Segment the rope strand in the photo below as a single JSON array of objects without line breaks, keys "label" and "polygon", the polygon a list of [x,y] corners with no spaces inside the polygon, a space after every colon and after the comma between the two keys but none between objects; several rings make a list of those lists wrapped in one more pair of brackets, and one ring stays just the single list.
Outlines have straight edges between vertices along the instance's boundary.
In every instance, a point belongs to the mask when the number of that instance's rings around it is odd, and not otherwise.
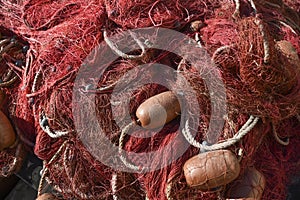
[{"label": "rope strand", "polygon": [[289,138],[288,138],[286,139],[288,140],[284,141],[280,138],[279,137],[277,133],[275,125],[272,123],[273,134],[276,141],[280,144],[284,146],[290,145],[289,144]]},{"label": "rope strand", "polygon": [[234,0],[235,2],[235,10],[233,14],[232,15],[233,18],[235,19],[240,16],[240,0]]},{"label": "rope strand", "polygon": [[145,47],[139,39],[137,39],[136,35],[131,32],[131,31],[129,32],[132,37],[134,40],[138,45],[141,48],[142,52],[140,55],[130,55],[125,53],[118,49],[114,43],[108,38],[106,30],[104,30],[103,33],[104,40],[111,49],[112,50],[119,56],[125,59],[130,59],[130,60],[143,58],[145,56],[146,52]]},{"label": "rope strand", "polygon": [[255,22],[259,27],[263,40],[264,56],[264,63],[267,64],[269,63],[270,57],[270,48],[267,36],[264,30],[264,26],[261,20],[260,19],[256,19]]},{"label": "rope strand", "polygon": [[258,117],[255,117],[251,115],[248,120],[235,135],[231,138],[230,138],[223,142],[214,144],[209,146],[204,144],[202,144],[195,140],[193,136],[191,134],[189,130],[188,123],[188,119],[185,125],[185,127],[182,131],[182,133],[187,141],[192,145],[198,148],[202,151],[210,151],[222,149],[226,148],[234,144],[242,139],[247,133],[251,131],[254,126],[255,126],[259,119]]},{"label": "rope strand", "polygon": [[71,132],[67,131],[52,131],[49,126],[47,117],[46,117],[44,113],[41,113],[40,115],[39,122],[40,126],[44,132],[45,132],[52,138],[58,138],[69,134]]},{"label": "rope strand", "polygon": [[118,200],[118,198],[116,194],[117,186],[117,174],[115,173],[112,174],[111,184],[113,199],[114,200]]},{"label": "rope strand", "polygon": [[126,135],[130,128],[132,128],[135,124],[136,123],[133,122],[129,123],[126,127],[122,129],[121,134],[119,139],[119,143],[118,150],[120,158],[124,165],[129,168],[135,171],[140,171],[145,169],[140,167],[139,167],[133,164],[129,161],[127,159],[123,154],[122,151],[123,151],[124,139]]},{"label": "rope strand", "polygon": [[43,170],[42,174],[38,188],[38,195],[37,195],[38,197],[41,193],[43,189],[45,180],[46,180],[46,173],[48,172],[48,168],[45,166],[48,165],[52,164],[53,161],[59,156],[60,156],[60,154],[62,150],[65,146],[67,142],[66,140],[64,143],[63,141],[63,143],[58,150],[52,157],[48,163],[47,164],[45,160],[43,163]]}]

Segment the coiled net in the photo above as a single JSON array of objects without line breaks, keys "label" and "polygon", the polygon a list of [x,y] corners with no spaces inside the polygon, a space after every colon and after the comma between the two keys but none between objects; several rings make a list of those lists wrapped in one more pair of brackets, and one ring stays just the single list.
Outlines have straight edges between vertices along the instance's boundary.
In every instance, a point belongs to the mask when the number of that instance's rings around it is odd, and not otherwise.
[{"label": "coiled net", "polygon": [[[76,108],[72,101],[74,83],[81,65],[95,47],[104,42],[104,30],[110,35],[129,29],[148,27],[162,27],[176,30],[194,38],[197,34],[201,36],[199,42],[211,56],[225,85],[228,109],[223,130],[217,141],[222,141],[232,137],[246,122],[250,115],[260,117],[259,122],[243,139],[229,148],[236,154],[242,149],[241,163],[241,175],[247,167],[254,166],[265,176],[267,182],[262,199],[285,199],[287,186],[291,177],[299,172],[300,124],[299,120],[300,106],[300,75],[299,4],[289,1],[246,1],[214,0],[186,1],[181,0],[171,1],[137,1],[108,1],[104,0],[78,1],[31,0],[21,1],[0,0],[1,35],[6,35],[7,29],[31,47],[25,54],[11,54],[11,58],[23,60],[24,64],[20,67],[14,65],[15,61],[2,54],[3,59],[0,73],[3,77],[12,68],[19,79],[5,90],[9,97],[7,103],[7,112],[18,131],[19,139],[29,147],[34,148],[35,154],[45,162],[43,178],[48,182],[66,199],[217,199],[226,191],[226,186],[217,192],[202,192],[187,185],[182,169],[186,160],[199,153],[200,149],[190,146],[182,156],[165,167],[156,171],[144,173],[126,173],[111,168],[98,161],[81,141],[82,133],[86,139],[95,140],[95,146],[91,147],[94,152],[98,152],[98,146],[105,145],[102,140],[97,141],[99,133],[93,131],[77,132],[72,112]],[[82,83],[82,94],[78,102],[86,102],[90,92],[96,92],[95,101],[82,106],[89,110],[95,102],[97,122],[89,121],[89,113],[79,112],[80,123],[85,125],[88,130],[93,130],[95,123],[99,124],[108,139],[117,147],[122,129],[117,123],[111,109],[112,104],[111,97],[116,82],[126,73],[141,64],[150,63],[158,63],[165,64],[181,73],[197,94],[197,99],[190,99],[191,104],[196,104],[200,107],[199,127],[194,127],[197,133],[195,139],[200,143],[206,140],[211,114],[210,94],[201,76],[195,73],[195,68],[188,63],[179,65],[182,58],[169,52],[151,49],[140,59],[119,58],[108,66],[98,66],[95,70],[95,74],[105,71],[99,80],[90,80],[100,90],[92,91],[88,83]],[[153,167],[163,163],[186,142],[179,129],[180,116],[163,127],[160,132],[149,138],[125,136],[123,149],[136,153],[160,151],[162,156],[152,160]],[[167,90],[164,86],[156,84],[148,84],[134,91],[129,101],[130,115],[135,120],[135,111],[142,102],[150,97]],[[8,166],[16,150],[5,150],[0,153],[1,164]],[[276,141],[274,135],[280,138],[289,138],[289,145],[283,146]],[[137,129],[133,130],[134,134],[150,134],[154,131]],[[194,20],[202,21],[200,26],[195,29],[189,27]],[[124,115],[124,108],[118,107],[117,117],[121,120]],[[163,148],[176,138],[182,138],[171,144],[167,151]],[[97,60],[90,59],[88,64],[92,66]],[[151,75],[143,74],[142,79],[147,79]],[[142,51],[138,50],[132,53],[137,56]],[[133,77],[142,77],[137,72]],[[104,158],[110,156],[102,152]],[[137,159],[134,163],[144,162]]]}]

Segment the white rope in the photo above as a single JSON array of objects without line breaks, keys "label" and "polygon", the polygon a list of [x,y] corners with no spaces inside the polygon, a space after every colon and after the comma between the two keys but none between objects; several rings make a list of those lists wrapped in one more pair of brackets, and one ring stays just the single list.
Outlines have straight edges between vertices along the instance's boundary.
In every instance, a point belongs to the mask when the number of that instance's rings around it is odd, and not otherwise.
[{"label": "white rope", "polygon": [[5,81],[9,80],[9,77],[10,79],[13,74],[13,70],[9,69],[6,75],[3,79],[3,81]]},{"label": "white rope", "polygon": [[5,47],[0,49],[0,55],[1,55],[6,52],[12,47],[16,44],[13,42],[10,43],[6,46]]},{"label": "white rope", "polygon": [[16,75],[14,75],[11,79],[5,82],[0,83],[0,87],[5,87],[9,86],[13,83],[18,79],[18,76]]},{"label": "white rope", "polygon": [[288,138],[286,139],[288,140],[284,141],[280,138],[279,137],[277,133],[275,125],[272,123],[272,127],[275,140],[280,144],[284,146],[285,146],[289,145],[289,138]]},{"label": "white rope", "polygon": [[235,20],[236,19],[238,15],[239,17],[240,13],[240,0],[234,0],[235,2],[235,10],[232,16]]},{"label": "white rope", "polygon": [[263,42],[264,54],[264,62],[265,64],[269,63],[270,57],[270,49],[268,40],[267,36],[264,31],[264,25],[263,25],[261,20],[260,19],[256,19],[255,22],[259,27],[261,34],[263,38]]},{"label": "white rope", "polygon": [[[2,59],[2,54],[9,50],[12,47],[16,44],[16,41],[11,39],[7,39],[9,38],[5,39],[4,39],[0,41],[0,62]],[[9,86],[13,83],[19,78],[17,77],[19,76],[15,75],[9,80],[4,80],[2,81],[4,82],[0,83],[0,87],[5,87]],[[11,77],[13,71],[11,70],[10,70],[7,75],[7,79]],[[4,45],[9,42],[11,43],[7,44],[9,45],[3,46]]]},{"label": "white rope", "polygon": [[129,32],[132,37],[137,43],[140,48],[141,48],[142,52],[140,55],[129,55],[125,53],[118,49],[116,45],[111,41],[109,39],[107,35],[106,29],[105,31],[104,29],[103,34],[104,40],[111,49],[112,50],[119,56],[126,59],[139,59],[145,56],[146,53],[145,48],[143,44],[136,36],[136,35],[131,32],[131,31]]},{"label": "white rope", "polygon": [[238,152],[237,156],[238,154],[238,161],[240,162],[242,159],[244,153],[242,148],[239,148]]},{"label": "white rope", "polygon": [[122,151],[123,151],[124,139],[126,135],[130,128],[132,128],[135,124],[135,122],[130,122],[132,123],[129,123],[126,127],[122,129],[121,134],[119,139],[119,143],[118,150],[120,158],[124,165],[129,168],[133,170],[138,171],[144,170],[144,168],[139,167],[133,164],[129,161],[127,159],[123,154]]},{"label": "white rope", "polygon": [[259,119],[259,117],[255,117],[251,115],[247,121],[235,135],[231,138],[230,138],[223,142],[214,144],[207,146],[209,145],[202,144],[195,140],[191,133],[190,133],[188,125],[188,119],[185,125],[185,127],[182,131],[182,133],[187,141],[192,145],[198,148],[200,148],[201,152],[204,151],[210,151],[222,149],[226,148],[234,144],[239,141],[250,131],[251,131],[254,126],[255,126]]},{"label": "white rope", "polygon": [[46,117],[44,113],[41,113],[39,120],[40,127],[41,127],[43,131],[47,133],[51,138],[58,138],[69,134],[71,132],[67,131],[52,131],[49,126],[47,117]]},{"label": "white rope", "polygon": [[201,39],[198,32],[197,34],[196,32],[195,37],[195,41],[197,42],[197,46],[200,48],[202,48]]},{"label": "white rope", "polygon": [[173,200],[172,196],[171,198],[172,183],[171,181],[170,183],[168,183],[166,187],[166,191],[164,192],[166,192],[166,196],[167,200]]},{"label": "white rope", "polygon": [[3,52],[4,52],[8,49],[5,49],[5,44],[11,40],[9,39],[4,39],[0,41],[0,61],[2,61],[2,56]]},{"label": "white rope", "polygon": [[212,56],[212,60],[215,61],[217,55],[223,51],[228,49],[232,47],[234,45],[225,45],[220,47],[216,50],[215,50]]},{"label": "white rope", "polygon": [[115,82],[107,86],[104,86],[100,88],[98,88],[95,90],[100,92],[110,90],[114,88],[118,82],[118,81]]},{"label": "white rope", "polygon": [[28,77],[29,77],[28,74],[29,70],[32,65],[33,60],[33,56],[31,50],[28,50],[27,53],[25,66],[23,76],[23,82],[22,80],[23,86],[22,85],[21,90],[24,90],[26,86]]},{"label": "white rope", "polygon": [[44,160],[43,165],[43,169],[40,171],[42,172],[38,188],[38,191],[37,196],[40,196],[44,187],[44,184],[47,171],[48,171],[46,167],[45,169],[45,164],[46,164]]},{"label": "white rope", "polygon": [[36,87],[39,78],[41,74],[41,69],[39,69],[34,78],[32,87],[31,91],[32,93],[36,92],[37,88],[37,85]]},{"label": "white rope", "polygon": [[[80,190],[81,186],[79,185],[74,184],[73,178],[75,177],[70,174],[70,170],[68,170],[67,160],[69,156],[68,157],[67,150],[69,150],[69,146],[67,146],[64,152],[63,159],[63,163],[65,171],[71,183],[72,183],[71,186],[72,193],[81,198],[78,199],[87,199],[85,200],[92,199],[94,197],[93,194],[88,193],[88,194],[85,193]],[[96,197],[95,197],[97,199],[101,199]]]},{"label": "white rope", "polygon": [[[46,164],[47,164],[44,160],[43,165],[43,169],[41,170],[42,174],[40,180],[38,188],[38,192],[37,196],[39,196],[41,193],[44,187],[44,183],[46,180],[46,175],[48,171],[48,167],[47,169]],[[60,147],[57,151],[52,157],[48,163],[48,165],[52,163],[60,154],[65,145],[66,145],[67,141],[65,141]]]},{"label": "white rope", "polygon": [[[111,85],[103,86],[101,87],[96,89],[96,92],[101,92],[109,90],[111,90],[118,84],[119,80],[116,81],[116,82],[109,84]],[[131,83],[133,80],[126,80],[125,82],[127,85]]]},{"label": "white rope", "polygon": [[48,163],[48,165],[52,163],[60,154],[64,147],[66,146],[67,142],[68,141],[64,141],[63,143],[54,155],[50,160]]},{"label": "white rope", "polygon": [[254,2],[252,1],[254,0],[248,0],[253,10],[254,14],[257,14],[257,10]]},{"label": "white rope", "polygon": [[45,164],[47,163],[43,162],[43,166],[41,170],[40,171],[39,175],[42,176],[42,175],[44,172],[44,171],[46,168]]},{"label": "white rope", "polygon": [[[266,34],[264,30],[264,26],[261,20],[257,18],[255,21],[255,22],[259,27],[261,34],[263,38],[264,55],[264,63],[267,64],[269,63],[270,57],[270,49],[268,39]],[[253,7],[254,13],[256,16],[257,14],[257,10],[254,2],[252,1],[254,0],[247,0],[250,2],[252,9]]]},{"label": "white rope", "polygon": [[296,31],[289,25],[286,23],[282,21],[279,21],[280,24],[288,28],[296,35],[297,35]]},{"label": "white rope", "polygon": [[111,186],[112,190],[113,200],[118,200],[118,198],[116,194],[117,186],[117,174],[115,173],[112,174]]},{"label": "white rope", "polygon": [[183,66],[186,65],[186,61],[184,57],[183,60],[182,58],[178,65],[177,70],[177,72],[179,72],[183,71]]},{"label": "white rope", "polygon": [[[3,45],[6,43],[7,43],[11,40],[8,38],[1,40],[0,43],[1,49],[3,49],[2,46]],[[1,50],[0,49],[0,51],[1,51]]]}]

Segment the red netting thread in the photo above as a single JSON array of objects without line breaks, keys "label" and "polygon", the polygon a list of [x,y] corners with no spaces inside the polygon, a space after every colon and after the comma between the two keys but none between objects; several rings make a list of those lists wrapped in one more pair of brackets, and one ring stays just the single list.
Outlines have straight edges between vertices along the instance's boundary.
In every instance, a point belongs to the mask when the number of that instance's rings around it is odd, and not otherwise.
[{"label": "red netting thread", "polygon": [[[8,118],[10,122],[23,121],[23,120],[16,118],[14,114],[14,110],[16,109],[15,100],[15,95],[18,91],[18,87],[16,87],[20,82],[21,77],[24,70],[21,66],[25,65],[27,52],[23,50],[22,52],[22,47],[28,44],[17,35],[14,35],[13,32],[1,25],[0,26],[0,36],[1,42],[0,46],[1,50],[0,57],[0,63],[1,67],[0,72],[0,87],[1,91],[4,95],[1,100],[1,110]],[[0,154],[0,177],[7,177],[11,175],[20,169],[22,165],[23,160],[25,156],[26,149],[30,149],[25,147],[23,143],[26,143],[27,145],[32,147],[34,143],[35,137],[32,133],[27,130],[33,130],[31,128],[32,124],[27,124],[27,126],[19,127],[14,127],[14,131],[18,134],[17,138],[14,144],[8,148],[3,150]]]},{"label": "red netting thread", "polygon": [[[186,160],[198,153],[198,149],[191,147],[177,160],[167,167],[150,173],[140,174],[130,174],[116,171],[98,162],[89,152],[81,142],[74,126],[72,95],[73,84],[80,66],[91,50],[103,41],[102,29],[112,33],[127,29],[154,26],[170,28],[192,36],[196,34],[189,29],[189,24],[194,20],[201,20],[206,26],[197,31],[202,37],[200,41],[213,58],[221,74],[226,87],[228,106],[228,114],[220,141],[232,137],[247,120],[249,115],[256,115],[262,119],[254,129],[240,142],[230,148],[233,152],[238,153],[239,148],[243,149],[244,155],[241,161],[242,172],[248,166],[254,166],[266,176],[267,184],[263,199],[284,199],[287,185],[292,174],[299,171],[299,122],[295,117],[300,111],[299,93],[300,81],[299,66],[295,67],[285,56],[280,53],[274,41],[285,40],[291,42],[299,54],[300,50],[299,35],[299,21],[287,14],[291,10],[296,10],[292,14],[299,17],[299,5],[290,1],[285,6],[281,1],[255,2],[259,15],[255,15],[255,11],[247,1],[242,1],[239,14],[232,18],[235,8],[234,1],[158,1],[71,1],[10,1],[0,0],[0,15],[1,25],[11,30],[30,44],[30,50],[25,58],[32,56],[33,61],[28,69],[18,72],[20,80],[16,88],[8,91],[11,100],[8,104],[9,112],[17,120],[13,120],[15,127],[19,128],[24,138],[36,137],[35,152],[40,158],[46,161],[46,180],[67,199],[71,198],[86,199],[113,199],[113,192],[121,199],[167,199],[166,190],[170,189],[170,196],[175,199],[216,199],[220,193],[202,192],[188,187],[183,174],[182,167]],[[153,50],[149,57],[136,61],[119,59],[111,65],[97,84],[99,88],[115,83],[124,73],[142,63],[157,62],[166,63],[176,70],[180,57],[164,52]],[[150,138],[145,139],[126,137],[124,149],[135,152],[148,152],[161,149],[180,134],[179,128],[179,118],[169,123],[157,134]],[[197,93],[196,103],[200,104],[201,116],[196,139],[201,142],[205,140],[211,112],[208,91],[200,77],[191,75],[194,66],[185,66],[182,73]],[[120,129],[114,120],[110,107],[111,89],[96,94],[96,110],[98,121],[108,139],[117,145],[120,133]],[[149,97],[166,90],[161,85],[149,84],[134,92],[130,107],[133,116],[138,105]],[[46,114],[51,130],[68,131],[68,135],[58,138],[51,138],[40,126],[40,114]],[[281,137],[290,137],[290,145],[283,147],[276,143],[273,137],[273,124]],[[80,116],[82,124],[92,127],[94,122],[90,122],[86,112]],[[153,160],[153,165],[164,161],[172,152],[161,152],[162,157]],[[1,163],[9,163],[11,158],[6,156],[6,152],[1,152]],[[116,191],[112,191],[111,182],[117,172]],[[264,42],[268,44],[269,58],[266,59]],[[97,133],[87,132],[88,138],[97,138]],[[171,148],[175,151],[181,144],[176,142]],[[124,113],[120,107],[119,118]],[[83,91],[82,99],[88,98]],[[85,108],[92,106],[87,104]]]}]

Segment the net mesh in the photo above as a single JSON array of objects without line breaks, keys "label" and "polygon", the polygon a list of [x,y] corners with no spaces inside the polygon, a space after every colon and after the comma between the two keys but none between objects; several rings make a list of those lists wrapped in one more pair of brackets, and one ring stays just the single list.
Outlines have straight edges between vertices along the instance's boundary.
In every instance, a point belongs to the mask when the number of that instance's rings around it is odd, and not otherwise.
[{"label": "net mesh", "polygon": [[[122,127],[114,121],[116,116],[121,122],[125,115],[124,108],[116,106],[117,112],[112,113],[111,105],[115,103],[111,100],[114,84],[126,73],[143,63],[158,63],[165,64],[176,70],[181,58],[169,52],[153,49],[147,51],[147,55],[138,60],[119,58],[108,66],[99,66],[94,73],[103,73],[99,81],[90,80],[98,88],[112,87],[96,91],[95,101],[81,105],[86,109],[95,108],[97,121],[90,121],[89,113],[79,112],[79,120],[89,131],[77,133],[74,123],[73,110],[78,108],[72,102],[73,88],[80,66],[94,48],[104,41],[103,30],[113,34],[129,29],[154,26],[173,29],[193,37],[197,34],[201,35],[200,42],[210,55],[215,63],[225,85],[228,107],[228,111],[222,133],[217,140],[222,141],[232,137],[243,125],[250,115],[260,116],[261,120],[242,140],[229,148],[237,155],[243,149],[241,160],[241,175],[249,167],[255,166],[266,178],[266,187],[263,194],[263,199],[285,199],[287,186],[291,176],[299,171],[299,158],[298,153],[300,145],[299,120],[295,117],[299,112],[300,66],[295,57],[286,54],[277,41],[286,40],[293,46],[292,54],[300,56],[299,25],[299,5],[293,1],[255,1],[256,8],[247,1],[214,0],[188,1],[179,0],[169,1],[140,1],[136,0],[124,1],[109,1],[103,0],[79,1],[29,0],[24,1],[0,0],[1,41],[15,36],[21,45],[9,47],[9,51],[2,54],[0,76],[4,82],[10,69],[18,79],[12,85],[3,89],[8,96],[5,106],[21,141],[29,148],[34,149],[35,154],[45,162],[45,178],[66,199],[146,199],[216,199],[222,196],[225,186],[216,192],[202,192],[187,185],[182,169],[185,162],[200,151],[194,147],[189,147],[182,156],[165,167],[156,171],[140,174],[120,172],[101,163],[90,152],[98,152],[98,147],[107,145],[99,140],[89,149],[80,141],[82,137],[94,140],[100,135],[92,129],[98,124],[106,137],[117,147]],[[179,150],[182,142],[169,143],[178,137],[185,142],[179,127],[180,121],[179,117],[162,127],[161,131],[150,138],[125,136],[123,149],[137,153],[160,151],[160,157],[154,157],[152,161],[153,167],[166,162],[171,155]],[[205,83],[194,67],[188,63],[182,66],[181,73],[196,93],[196,99],[191,99],[191,104],[198,104],[201,112],[199,119],[200,125],[195,127],[197,134],[195,139],[200,142],[206,140],[211,114],[211,99]],[[163,86],[156,84],[148,84],[135,90],[129,100],[130,116],[135,120],[135,110],[145,99],[167,90]],[[0,152],[1,175],[5,174],[13,161],[17,147]],[[90,83],[82,83],[82,90],[78,102],[86,102],[90,97]],[[289,138],[289,146],[280,146],[273,137],[274,131],[273,126],[280,138]],[[189,27],[194,20],[200,20],[202,25],[196,32]],[[47,127],[53,132],[67,132],[58,138],[50,137],[47,131]],[[133,134],[152,134],[152,130],[133,130]],[[136,73],[132,77],[142,77],[145,81],[150,75]],[[19,50],[27,45],[31,46],[26,53]],[[135,159],[131,162],[143,164],[144,160]],[[16,60],[22,60],[22,66],[15,65]],[[106,158],[111,155],[102,153],[99,158]],[[88,64],[96,64],[97,60],[90,59]],[[240,9],[236,12],[236,2],[240,2]],[[170,143],[171,150],[163,148]],[[154,70],[152,75],[162,73]],[[121,90],[119,101],[123,101]],[[140,54],[139,50],[132,54]],[[3,48],[10,43],[4,43]]]}]

